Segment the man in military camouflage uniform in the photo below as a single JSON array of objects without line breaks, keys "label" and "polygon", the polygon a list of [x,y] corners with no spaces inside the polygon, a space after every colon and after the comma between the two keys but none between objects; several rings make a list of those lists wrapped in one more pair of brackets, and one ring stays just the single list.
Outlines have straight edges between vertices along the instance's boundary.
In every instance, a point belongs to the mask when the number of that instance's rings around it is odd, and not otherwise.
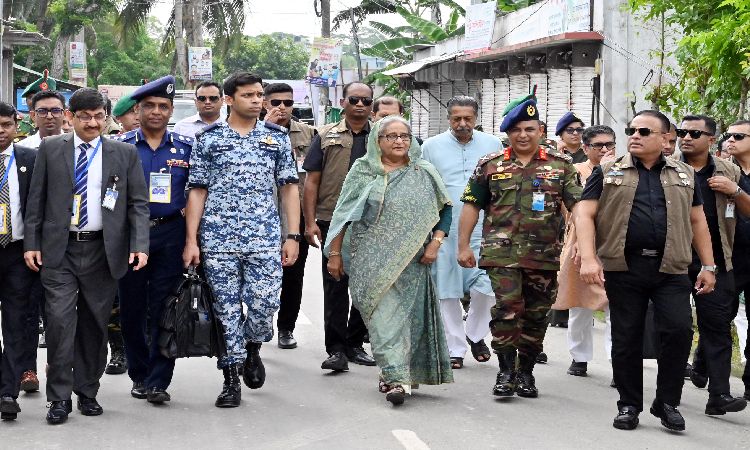
[{"label": "man in military camouflage uniform", "polygon": [[[558,231],[564,205],[571,211],[581,197],[580,183],[569,157],[547,151],[539,147],[540,134],[536,101],[529,99],[509,111],[500,129],[508,134],[512,145],[501,152],[492,153],[482,157],[461,198],[465,204],[460,218],[458,262],[464,267],[473,267],[476,263],[470,247],[470,235],[478,219],[480,210],[484,210],[484,231],[479,266],[488,272],[496,297],[496,304],[492,309],[491,332],[493,336],[492,347],[498,355],[500,369],[492,394],[499,396],[511,396],[515,393],[523,397],[536,397],[538,393],[532,373],[536,357],[542,352],[546,326],[546,315],[554,301],[561,248]],[[520,361],[516,370],[516,353]]]},{"label": "man in military camouflage uniform", "polygon": [[[32,98],[36,93],[45,90],[56,90],[56,80],[48,77],[48,70],[45,69],[44,74],[42,77],[29,84],[21,94],[25,100],[29,111],[33,111]],[[25,138],[34,134],[37,128],[30,113],[19,122],[17,137]]]}]

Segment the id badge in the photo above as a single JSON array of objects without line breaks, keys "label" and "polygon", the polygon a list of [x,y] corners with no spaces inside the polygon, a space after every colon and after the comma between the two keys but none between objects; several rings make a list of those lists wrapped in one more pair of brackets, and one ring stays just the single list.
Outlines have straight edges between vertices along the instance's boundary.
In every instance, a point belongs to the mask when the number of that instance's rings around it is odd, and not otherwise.
[{"label": "id badge", "polygon": [[305,159],[304,157],[298,157],[296,158],[297,164],[297,170],[299,173],[303,173],[307,172],[303,169],[303,166]]},{"label": "id badge", "polygon": [[729,200],[727,203],[726,211],[725,216],[727,218],[734,218],[735,216],[734,212],[735,206],[734,201]]},{"label": "id badge", "polygon": [[71,220],[70,225],[78,225],[80,216],[81,199],[81,195],[74,195],[73,205],[72,210]]},{"label": "id badge", "polygon": [[7,219],[7,204],[0,204],[0,213],[2,218],[0,221],[0,234],[7,234],[8,232]]},{"label": "id badge", "polygon": [[171,199],[171,174],[167,173],[150,173],[150,196],[149,201],[155,203],[170,203]]},{"label": "id badge", "polygon": [[545,196],[544,192],[538,191],[533,193],[533,201],[532,210],[535,211],[544,211],[544,202]]},{"label": "id badge", "polygon": [[103,207],[111,211],[114,211],[115,206],[118,195],[118,192],[114,188],[109,188],[106,192],[104,198],[102,202],[102,207]]}]

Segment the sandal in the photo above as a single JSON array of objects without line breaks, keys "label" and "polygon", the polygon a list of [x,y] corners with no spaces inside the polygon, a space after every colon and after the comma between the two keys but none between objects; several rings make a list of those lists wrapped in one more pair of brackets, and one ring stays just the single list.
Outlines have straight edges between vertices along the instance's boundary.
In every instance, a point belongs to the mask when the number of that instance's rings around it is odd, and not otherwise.
[{"label": "sandal", "polygon": [[461,357],[451,357],[450,360],[452,369],[461,369],[463,366],[463,358]]},{"label": "sandal", "polygon": [[[490,350],[485,343],[483,338],[477,342],[473,342],[467,337],[466,339],[469,344],[471,348],[471,352],[475,360],[479,362],[486,362],[490,360],[491,356]],[[479,359],[480,355],[486,358],[484,359]]]},{"label": "sandal", "polygon": [[386,395],[386,400],[390,402],[394,405],[399,405],[404,403],[405,397],[405,391],[403,387],[399,384],[391,385]]},{"label": "sandal", "polygon": [[391,388],[391,386],[385,383],[384,379],[383,378],[382,376],[383,375],[379,376],[379,385],[378,389],[380,393],[387,393]]}]

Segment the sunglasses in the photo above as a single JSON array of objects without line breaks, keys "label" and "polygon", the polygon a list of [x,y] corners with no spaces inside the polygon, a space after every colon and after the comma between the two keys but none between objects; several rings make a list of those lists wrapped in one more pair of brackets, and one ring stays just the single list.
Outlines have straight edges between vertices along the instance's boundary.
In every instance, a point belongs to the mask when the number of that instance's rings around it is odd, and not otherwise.
[{"label": "sunglasses", "polygon": [[570,134],[579,133],[577,134],[582,134],[584,130],[585,129],[581,127],[577,128],[569,127],[564,129],[564,131]]},{"label": "sunglasses", "polygon": [[370,106],[373,102],[373,98],[369,97],[348,96],[348,100],[351,105],[356,105],[361,101],[364,106]]},{"label": "sunglasses", "polygon": [[680,129],[676,129],[676,133],[679,138],[684,138],[689,134],[692,139],[699,139],[702,135],[711,136],[713,135],[708,132],[700,130],[692,130]]},{"label": "sunglasses", "polygon": [[213,96],[197,96],[196,98],[199,102],[203,103],[207,101],[207,100],[211,102],[212,103],[218,102],[220,99],[220,97],[215,95],[211,95]]},{"label": "sunglasses", "polygon": [[45,117],[51,112],[52,116],[56,118],[61,117],[64,111],[63,109],[59,108],[45,109],[47,108],[40,108],[35,110],[35,113],[40,116]]},{"label": "sunglasses", "polygon": [[641,127],[641,128],[626,127],[625,130],[625,134],[628,136],[632,136],[637,132],[641,135],[639,136],[645,137],[649,136],[652,132],[655,133],[667,134],[660,131],[650,129],[650,128]]},{"label": "sunglasses", "polygon": [[589,145],[589,146],[598,151],[602,150],[605,146],[608,150],[613,150],[617,147],[615,142],[607,142],[605,143],[594,143]]},{"label": "sunglasses", "polygon": [[279,105],[283,103],[285,107],[292,107],[294,104],[294,100],[286,100],[274,99],[269,101],[270,104],[274,107],[278,107]]},{"label": "sunglasses", "polygon": [[727,140],[732,137],[735,141],[741,141],[741,140],[750,135],[743,133],[725,133],[722,137],[722,139]]}]

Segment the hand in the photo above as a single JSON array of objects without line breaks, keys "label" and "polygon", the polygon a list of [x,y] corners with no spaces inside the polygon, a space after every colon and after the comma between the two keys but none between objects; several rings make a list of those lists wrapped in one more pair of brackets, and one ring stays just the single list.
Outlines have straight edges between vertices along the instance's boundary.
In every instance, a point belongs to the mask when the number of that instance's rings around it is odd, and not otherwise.
[{"label": "hand", "polygon": [[459,265],[465,268],[471,268],[476,267],[476,260],[473,252],[470,247],[464,247],[466,248],[459,247],[457,258]]},{"label": "hand", "polygon": [[572,245],[571,250],[571,259],[573,260],[576,267],[580,267],[581,263],[581,256],[580,256],[578,243],[577,241]]},{"label": "hand", "polygon": [[708,183],[712,190],[721,192],[727,195],[733,195],[737,190],[738,185],[726,177],[722,176],[715,176],[708,179]]},{"label": "hand", "polygon": [[343,267],[343,261],[341,255],[337,255],[329,258],[328,262],[327,267],[328,272],[333,276],[336,281],[340,281],[340,276],[345,274]]},{"label": "hand", "polygon": [[139,251],[138,253],[130,253],[129,264],[133,264],[136,258],[138,259],[138,264],[132,270],[136,271],[146,266],[148,259],[148,255]]},{"label": "hand", "polygon": [[715,283],[716,281],[714,272],[706,270],[702,270],[698,275],[695,287],[697,294],[706,294],[712,292],[714,289]]},{"label": "hand", "polygon": [[604,154],[600,159],[600,163],[604,163],[615,159],[615,150],[607,150]]},{"label": "hand", "polygon": [[191,263],[196,267],[200,264],[200,251],[198,245],[195,243],[187,243],[183,252],[183,257],[184,267],[188,268]]},{"label": "hand", "polygon": [[564,153],[566,146],[565,142],[561,140],[560,140],[556,142],[558,152]]},{"label": "hand", "polygon": [[[41,251],[28,251],[24,253],[24,259],[27,266],[32,270],[36,272],[40,270],[38,266],[42,266]],[[35,262],[36,259],[36,264]]]},{"label": "hand", "polygon": [[[320,248],[318,242],[322,243],[322,233],[320,229],[317,224],[314,222],[310,224],[305,223],[305,237],[309,245],[310,245],[316,248]],[[317,236],[317,243],[315,237]]]},{"label": "hand", "polygon": [[269,110],[264,118],[264,121],[267,122],[271,123],[280,124],[281,120],[281,115],[279,107],[274,107]]},{"label": "hand", "polygon": [[287,239],[284,243],[282,247],[282,266],[286,267],[294,265],[297,260],[298,256],[299,248],[299,243],[293,239]]},{"label": "hand", "polygon": [[430,264],[434,262],[437,258],[438,252],[441,245],[439,242],[433,239],[425,248],[425,251],[422,258],[420,260],[421,263],[426,264]]},{"label": "hand", "polygon": [[582,280],[588,284],[597,284],[602,287],[604,287],[605,278],[604,280],[603,268],[599,259],[596,256],[595,258],[581,261],[580,275]]}]

